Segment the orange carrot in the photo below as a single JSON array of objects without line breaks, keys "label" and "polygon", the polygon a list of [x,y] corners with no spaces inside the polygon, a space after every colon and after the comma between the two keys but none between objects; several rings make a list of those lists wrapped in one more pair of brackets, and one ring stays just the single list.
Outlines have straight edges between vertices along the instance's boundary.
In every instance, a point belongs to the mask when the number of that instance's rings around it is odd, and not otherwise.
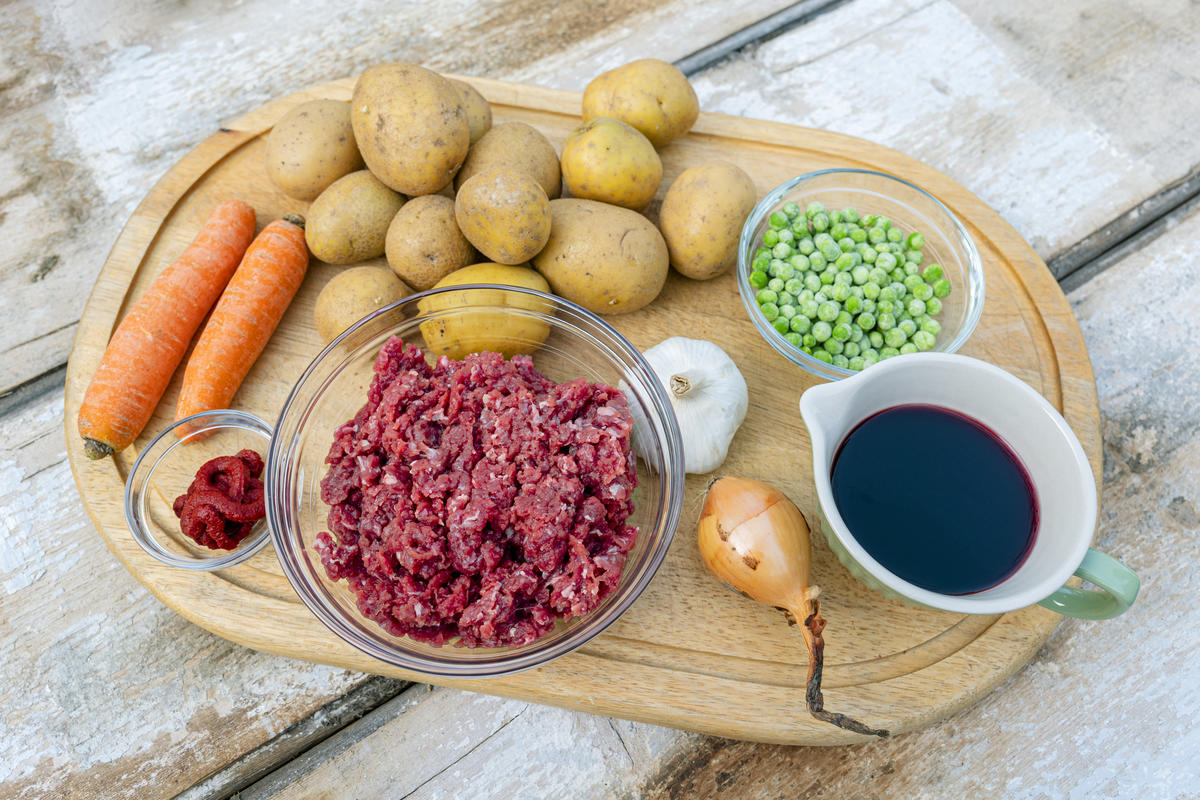
[{"label": "orange carrot", "polygon": [[255,211],[241,200],[228,200],[217,207],[186,250],[156,278],[118,326],[87,389],[78,416],[78,426],[88,458],[99,459],[128,446],[145,427],[198,327],[225,287],[255,234]]},{"label": "orange carrot", "polygon": [[[302,217],[290,215],[268,225],[254,240],[217,304],[187,362],[176,412],[176,420],[210,409],[227,408],[248,372],[258,358],[301,284],[309,263]],[[178,427],[181,436],[188,432]]]}]

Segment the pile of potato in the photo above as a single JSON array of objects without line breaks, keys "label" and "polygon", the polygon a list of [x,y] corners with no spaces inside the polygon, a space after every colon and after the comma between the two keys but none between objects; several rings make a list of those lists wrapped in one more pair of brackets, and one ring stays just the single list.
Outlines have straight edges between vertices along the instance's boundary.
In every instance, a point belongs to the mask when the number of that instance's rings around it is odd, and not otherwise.
[{"label": "pile of potato", "polygon": [[[705,279],[724,273],[735,263],[740,229],[758,197],[753,183],[743,170],[725,162],[700,163],[681,174],[665,195],[657,228],[641,213],[653,200],[663,176],[658,150],[689,131],[699,113],[697,97],[683,73],[666,62],[645,58],[602,74],[589,84],[583,96],[582,124],[566,138],[561,157],[541,131],[520,121],[493,125],[491,106],[472,86],[413,64],[389,63],[369,67],[358,79],[351,101],[315,100],[296,107],[276,125],[267,139],[267,171],[272,183],[289,196],[310,202],[305,235],[314,257],[332,264],[356,264],[385,256],[392,273],[372,265],[346,270],[327,283],[316,304],[316,326],[327,342],[362,316],[415,290],[469,283],[494,283],[551,291],[597,313],[620,314],[643,308],[661,292],[671,265],[688,278]],[[514,347],[490,346],[506,340],[482,314],[477,324],[428,326],[423,332],[430,350],[457,358],[478,349],[499,349],[511,356]],[[542,341],[548,331],[522,330],[513,338]],[[451,294],[438,296],[436,309],[456,302]]]}]

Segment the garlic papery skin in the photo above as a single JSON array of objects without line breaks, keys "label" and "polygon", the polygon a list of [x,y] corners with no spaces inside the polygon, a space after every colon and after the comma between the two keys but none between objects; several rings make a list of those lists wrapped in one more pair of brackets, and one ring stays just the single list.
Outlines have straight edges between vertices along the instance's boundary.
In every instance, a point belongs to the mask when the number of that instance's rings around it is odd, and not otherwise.
[{"label": "garlic papery skin", "polygon": [[672,336],[642,353],[667,392],[675,413],[681,434],[686,473],[709,473],[719,467],[725,460],[731,440],[744,419],[748,408],[748,387],[734,361],[718,346],[708,341]]}]

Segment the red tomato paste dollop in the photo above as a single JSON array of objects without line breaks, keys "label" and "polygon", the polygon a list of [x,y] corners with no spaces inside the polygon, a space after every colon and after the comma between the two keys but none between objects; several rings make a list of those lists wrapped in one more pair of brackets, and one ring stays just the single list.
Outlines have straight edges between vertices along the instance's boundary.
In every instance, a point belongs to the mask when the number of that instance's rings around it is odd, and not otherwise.
[{"label": "red tomato paste dollop", "polygon": [[253,450],[243,449],[234,456],[224,456],[212,459],[201,466],[186,493],[176,498],[173,505],[174,513],[180,518],[182,533],[206,548],[232,550],[248,535],[256,522],[265,517],[264,485],[260,477],[264,467],[263,458]]},{"label": "red tomato paste dollop", "polygon": [[637,473],[630,443],[632,420],[625,396],[618,389],[581,379],[558,385],[538,372],[527,355],[506,360],[494,352],[470,355],[460,362],[443,357],[431,368],[420,349],[393,337],[379,351],[366,405],[335,432],[321,498],[329,505],[328,532],[319,534],[314,545],[331,580],[347,579],[361,612],[390,633],[440,645],[452,641],[463,647],[528,644],[553,629],[556,619],[589,613],[615,589],[638,528],[628,525]]}]

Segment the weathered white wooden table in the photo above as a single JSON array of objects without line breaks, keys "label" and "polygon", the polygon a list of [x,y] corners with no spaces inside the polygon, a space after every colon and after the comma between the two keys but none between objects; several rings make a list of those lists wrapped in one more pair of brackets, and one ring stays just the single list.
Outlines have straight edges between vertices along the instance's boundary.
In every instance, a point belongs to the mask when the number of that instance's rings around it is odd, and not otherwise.
[{"label": "weathered white wooden table", "polygon": [[[1200,272],[1194,253],[1200,236],[1200,6],[1181,0],[1142,3],[834,0],[689,2],[670,0],[346,3],[302,10],[281,3],[159,4],[146,0],[90,0],[56,3],[15,0],[0,7],[0,796],[10,798],[409,797],[1200,797],[1200,573],[1192,564],[1200,554],[1200,342],[1193,318]],[[1144,591],[1133,611],[1110,623],[1064,622],[1029,666],[969,710],[927,730],[876,743],[831,750],[754,745],[358,674],[255,653],[210,635],[162,606],[111,557],[84,515],[65,460],[61,381],[77,318],[103,257],[137,201],[170,164],[224,120],[282,94],[386,60],[412,60],[440,69],[579,90],[597,72],[647,54],[676,61],[691,75],[705,109],[837,130],[881,142],[943,169],[1005,215],[1050,264],[1077,312],[1093,361],[1101,402],[1105,455],[1099,544],[1142,574]]]}]

